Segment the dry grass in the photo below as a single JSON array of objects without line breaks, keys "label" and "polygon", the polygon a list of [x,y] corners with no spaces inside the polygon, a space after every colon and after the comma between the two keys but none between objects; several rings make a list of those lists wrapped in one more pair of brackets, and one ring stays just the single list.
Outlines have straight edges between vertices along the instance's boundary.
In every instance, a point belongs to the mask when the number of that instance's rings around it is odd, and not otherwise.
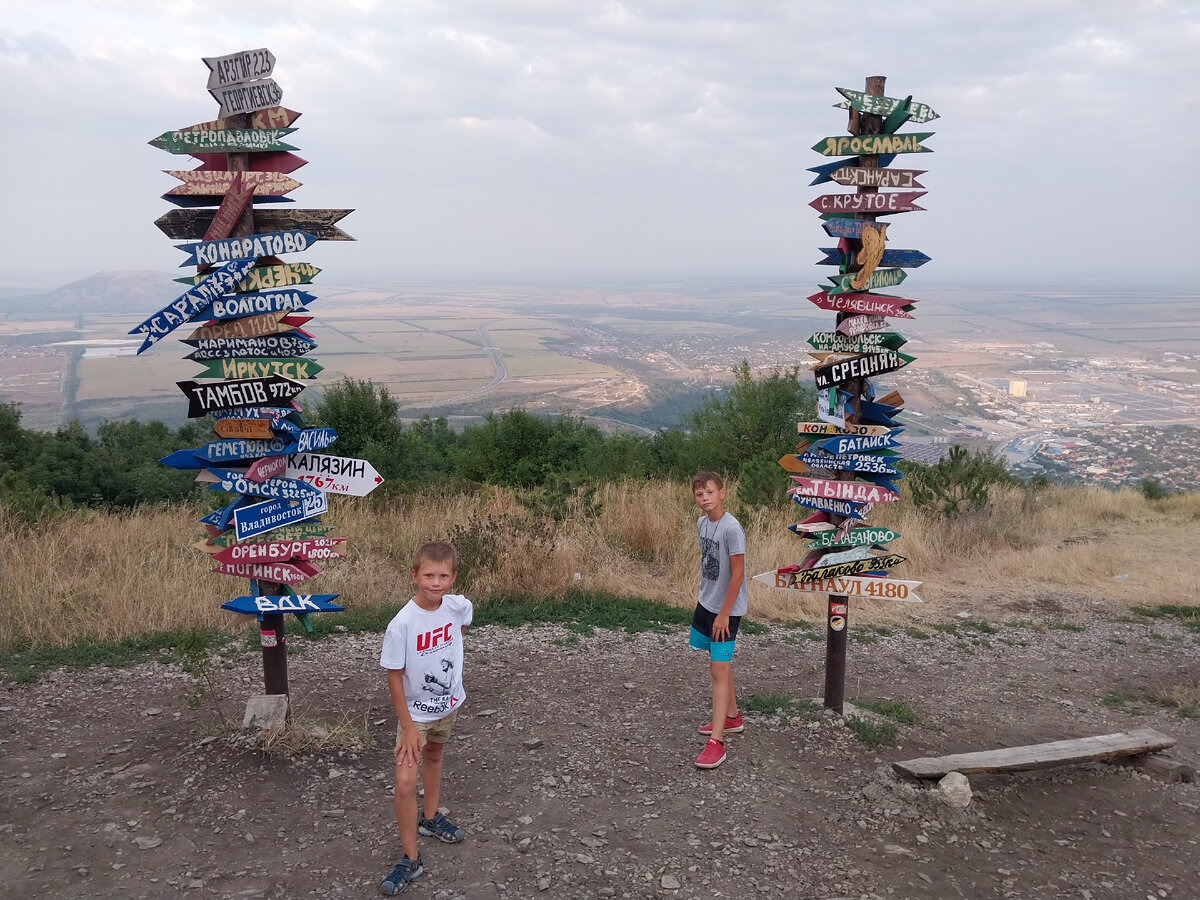
[{"label": "dry grass", "polygon": [[[1000,491],[987,509],[949,521],[914,508],[907,500],[875,509],[870,522],[889,525],[903,534],[892,548],[909,558],[896,577],[923,581],[924,605],[861,602],[853,612],[858,621],[938,620],[965,610],[995,619],[1087,611],[1089,602],[1153,605],[1198,603],[1197,554],[1200,494],[1179,495],[1151,503],[1136,491],[1111,492],[1087,488],[1053,488],[1040,492]],[[698,560],[694,531],[696,513],[685,484],[627,482],[602,486],[597,516],[580,512],[560,523],[538,521],[505,489],[485,488],[473,493],[403,495],[378,500],[334,498],[328,519],[347,540],[348,559],[328,561],[309,589],[338,595],[347,607],[397,606],[410,595],[408,572],[412,550],[425,539],[452,539],[463,555],[461,588],[478,600],[504,593],[550,598],[574,585],[620,595],[636,595],[687,608],[694,602]],[[207,556],[192,546],[202,535],[198,508],[156,507],[124,513],[88,512],[24,533],[2,525],[0,646],[64,646],[82,637],[109,640],[193,627],[242,628],[246,619],[219,610],[220,604],[246,590],[246,582],[211,573]],[[748,575],[796,562],[804,546],[786,527],[802,509],[783,506],[746,516]],[[758,618],[789,621],[823,619],[823,596],[795,595],[751,583],[751,613]],[[726,504],[736,508],[735,485]]]}]

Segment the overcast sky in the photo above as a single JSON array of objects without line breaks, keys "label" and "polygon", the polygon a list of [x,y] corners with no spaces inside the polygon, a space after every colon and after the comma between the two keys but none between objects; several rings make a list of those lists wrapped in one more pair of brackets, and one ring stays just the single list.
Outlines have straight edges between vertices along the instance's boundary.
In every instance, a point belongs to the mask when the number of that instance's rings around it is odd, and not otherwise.
[{"label": "overcast sky", "polygon": [[160,133],[217,117],[202,58],[265,46],[275,52],[284,105],[304,113],[291,139],[310,164],[297,171],[296,207],[355,207],[342,225],[358,243],[323,244],[307,255],[332,283],[439,280],[814,279],[818,247],[831,245],[808,202],[838,186],[809,187],[807,168],[824,161],[810,146],[847,128],[834,86],[862,89],[865,75],[887,75],[887,94],[928,103],[942,118],[905,131],[934,131],[933,153],[902,156],[892,165],[927,169],[925,211],[894,216],[889,245],[932,255],[921,278],[962,283],[973,279],[1066,285],[1083,277],[1196,287],[1200,198],[1200,4],[1194,0],[1057,2],[1053,0],[887,0],[603,3],[580,0],[109,0],[0,0],[0,285],[59,284],[100,270],[171,269],[183,258],[152,222],[171,207],[160,195],[178,183],[161,170],[190,167],[191,157],[170,155],[145,143]]}]

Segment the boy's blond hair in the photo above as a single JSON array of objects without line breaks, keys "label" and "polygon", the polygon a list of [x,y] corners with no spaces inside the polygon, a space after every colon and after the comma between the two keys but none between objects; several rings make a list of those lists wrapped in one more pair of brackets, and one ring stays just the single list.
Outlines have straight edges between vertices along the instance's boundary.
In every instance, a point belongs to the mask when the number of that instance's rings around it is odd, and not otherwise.
[{"label": "boy's blond hair", "polygon": [[457,572],[457,553],[451,544],[443,542],[426,542],[418,548],[413,558],[412,569],[415,573],[423,562],[438,563],[449,563],[452,572]]},{"label": "boy's blond hair", "polygon": [[701,471],[691,477],[691,488],[693,492],[711,482],[720,490],[724,488],[722,477],[716,473],[708,471]]}]

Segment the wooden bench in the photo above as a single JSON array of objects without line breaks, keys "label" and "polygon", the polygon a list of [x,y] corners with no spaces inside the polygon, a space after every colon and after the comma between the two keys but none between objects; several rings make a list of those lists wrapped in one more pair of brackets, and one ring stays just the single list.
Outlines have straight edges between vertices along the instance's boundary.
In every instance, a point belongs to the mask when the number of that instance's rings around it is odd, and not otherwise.
[{"label": "wooden bench", "polygon": [[936,757],[924,757],[891,763],[893,769],[901,774],[920,779],[939,779],[952,771],[966,775],[973,774],[1023,771],[1091,761],[1109,761],[1130,757],[1138,757],[1175,746],[1175,740],[1150,727],[1126,732],[1045,743]]}]

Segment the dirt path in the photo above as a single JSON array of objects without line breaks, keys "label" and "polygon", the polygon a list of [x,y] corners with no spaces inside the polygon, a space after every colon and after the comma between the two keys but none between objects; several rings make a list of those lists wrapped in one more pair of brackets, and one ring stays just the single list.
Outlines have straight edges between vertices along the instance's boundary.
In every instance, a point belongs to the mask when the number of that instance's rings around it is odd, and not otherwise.
[{"label": "dirt path", "polygon": [[[448,754],[442,802],[471,835],[462,846],[423,844],[427,874],[406,895],[431,898],[720,897],[889,897],[1188,898],[1200,885],[1200,784],[1164,784],[1127,768],[1098,764],[971,780],[976,795],[966,811],[951,810],[929,790],[894,779],[887,762],[923,755],[1005,746],[1152,726],[1180,740],[1173,757],[1200,761],[1200,726],[1148,697],[1200,681],[1200,637],[1164,619],[1147,624],[1089,618],[1079,631],[1004,627],[997,633],[851,633],[847,696],[902,701],[922,716],[921,724],[900,726],[898,745],[871,751],[839,718],[748,714],[745,734],[731,737],[729,761],[713,772],[692,767],[708,697],[705,662],[684,650],[684,632],[576,636],[562,628],[478,628],[468,635],[467,700]],[[258,653],[239,650],[227,658],[205,707],[190,709],[193,678],[166,663],[56,674],[35,685],[4,685],[0,695],[3,754],[2,891],[4,897],[372,897],[399,850],[391,812],[390,742],[395,723],[377,661],[378,635],[343,635],[292,648],[290,675],[297,718],[368,730],[373,747],[267,756],[242,735],[218,732],[211,697],[239,720],[246,698],[262,686]],[[823,678],[823,644],[776,626],[767,633],[739,638],[738,694],[817,695]]]}]

